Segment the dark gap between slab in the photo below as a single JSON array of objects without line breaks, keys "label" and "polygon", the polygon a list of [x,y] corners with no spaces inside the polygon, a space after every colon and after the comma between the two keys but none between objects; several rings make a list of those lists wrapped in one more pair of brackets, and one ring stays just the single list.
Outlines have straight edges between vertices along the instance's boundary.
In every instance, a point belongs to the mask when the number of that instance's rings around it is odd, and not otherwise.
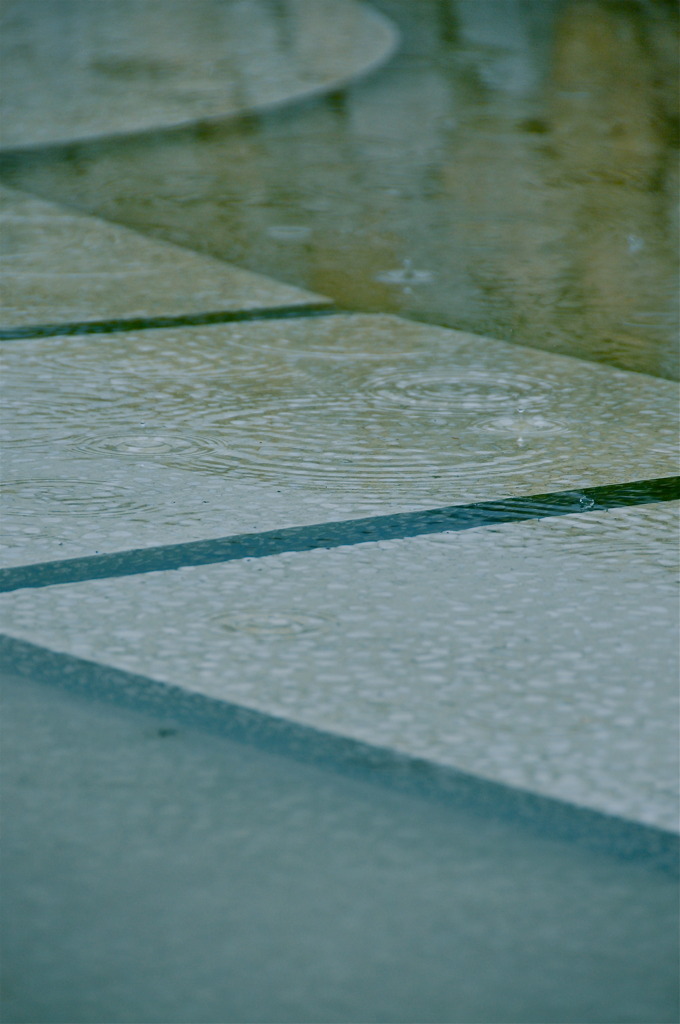
[{"label": "dark gap between slab", "polygon": [[383,540],[403,539],[420,535],[476,528],[499,524],[680,499],[680,477],[676,476],[468,504],[282,529],[37,563],[0,569],[0,592],[117,577],[289,553],[333,548]]},{"label": "dark gap between slab", "polygon": [[125,318],[90,322],[78,322],[58,324],[31,325],[0,329],[0,341],[24,340],[69,335],[95,334],[174,327],[181,327],[234,322],[287,319],[321,316],[338,315],[347,312],[336,307],[330,302],[323,303],[225,311],[158,317]]},{"label": "dark gap between slab", "polygon": [[673,876],[677,874],[680,837],[664,829],[628,820],[477,776],[461,770],[298,723],[267,713],[184,689],[179,686],[53,650],[0,634],[0,668],[16,676],[56,685],[91,697],[167,717],[179,725],[200,727],[241,742],[428,799],[436,800],[484,816],[505,819],[534,834],[570,842],[627,860],[639,862]]}]

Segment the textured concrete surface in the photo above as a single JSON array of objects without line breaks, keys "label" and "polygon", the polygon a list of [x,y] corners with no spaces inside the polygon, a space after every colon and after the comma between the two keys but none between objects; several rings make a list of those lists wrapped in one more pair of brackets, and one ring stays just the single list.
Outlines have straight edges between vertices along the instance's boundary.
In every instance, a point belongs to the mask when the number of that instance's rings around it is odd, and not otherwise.
[{"label": "textured concrete surface", "polygon": [[[20,591],[0,598],[5,654],[24,678],[1,679],[7,693],[10,902],[12,929],[10,1012],[26,1020],[517,1020],[674,1020],[673,894],[656,868],[671,863],[673,837],[642,824],[677,831],[677,502],[600,511],[583,514],[258,558]],[[677,387],[666,382],[387,316],[336,317],[23,340],[4,344],[4,536],[0,562],[13,565],[363,516],[667,476],[676,470]],[[75,0],[9,0],[3,72],[8,80],[4,146],[23,146],[190,123],[334,88],[386,58],[396,38],[387,22],[353,1],[98,3]],[[0,328],[170,317],[326,301],[313,295],[4,189],[7,316]],[[405,764],[415,780],[453,780],[473,798],[446,806],[366,784],[373,774],[398,784]],[[397,248],[370,271],[379,286],[409,294],[438,275]],[[476,252],[487,221],[496,247],[504,222],[511,238],[513,297],[533,263],[511,217],[478,218],[465,198]],[[147,147],[173,201],[205,176],[193,158],[172,167]],[[276,211],[267,244],[299,245],[318,263],[305,217],[281,224]],[[213,722],[246,722],[239,744],[192,729],[191,707],[209,707]],[[277,728],[300,757],[343,747],[331,773],[266,749]],[[614,251],[623,221],[631,257],[652,238],[615,204]],[[472,167],[478,193],[480,159],[457,141],[443,184]],[[295,160],[288,160],[301,209],[324,210],[313,173],[311,204]],[[595,288],[623,317],[622,271]],[[572,272],[555,302],[531,303],[535,331],[573,289]],[[429,189],[436,178],[421,135],[414,147]],[[369,123],[331,102],[332,115],[357,125],[363,148]],[[612,333],[599,322],[587,332],[590,357]],[[268,187],[253,188],[252,159],[241,179],[255,206]],[[105,163],[100,175],[119,178],[143,208],[143,192]],[[134,711],[99,704],[90,697],[123,698],[126,685]],[[525,163],[511,159],[517,186],[526,204]],[[515,89],[512,59],[500,77]],[[499,137],[481,117],[487,146]],[[353,757],[364,775],[343,775]],[[326,187],[333,162],[324,148]]]},{"label": "textured concrete surface", "polygon": [[170,244],[147,239],[136,232],[0,186],[0,328],[104,321],[108,320],[178,316],[273,306],[317,304],[324,298]]},{"label": "textured concrete surface", "polygon": [[382,63],[392,54],[399,36],[391,22],[369,6],[350,0],[289,0],[272,5],[263,0],[162,0],[139,0],[132,4],[119,0],[94,3],[89,0],[5,0],[0,40],[1,145],[12,148],[155,129],[230,115],[337,89]]},{"label": "textured concrete surface", "polygon": [[675,471],[676,384],[390,317],[355,315],[34,340],[8,343],[3,347],[5,518],[3,564],[7,565],[389,512],[670,475]]},{"label": "textured concrete surface", "polygon": [[5,630],[13,636],[310,725],[581,805],[654,825],[677,828],[677,592],[675,584],[678,503],[663,504],[394,541],[197,568],[19,592],[0,599]]}]

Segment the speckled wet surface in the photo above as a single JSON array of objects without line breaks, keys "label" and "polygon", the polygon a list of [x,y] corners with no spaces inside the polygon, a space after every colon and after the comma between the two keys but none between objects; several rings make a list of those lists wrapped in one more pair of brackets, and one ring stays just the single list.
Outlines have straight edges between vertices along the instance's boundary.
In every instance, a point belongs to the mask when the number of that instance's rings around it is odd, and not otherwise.
[{"label": "speckled wet surface", "polygon": [[669,242],[676,185],[668,85],[677,20],[665,5],[376,0],[383,14],[353,0],[95,4],[73,0],[8,0],[6,145],[26,148],[0,154],[2,180],[140,229],[141,234],[3,186],[3,508],[1,600],[6,777],[9,949],[5,1012],[13,1023],[414,1021],[451,1024],[675,1021],[677,1017],[676,895],[678,776],[677,408],[675,348],[676,266]]},{"label": "speckled wet surface", "polygon": [[678,390],[675,384],[393,318],[355,315],[261,323],[7,342],[3,349],[5,494],[4,565],[15,564],[315,522],[668,475],[674,473]]},{"label": "speckled wet surface", "polygon": [[672,829],[677,828],[677,503],[663,503],[642,509],[627,509],[322,551],[160,573],[24,591],[0,599],[7,633],[31,642],[276,715],[605,812]]}]

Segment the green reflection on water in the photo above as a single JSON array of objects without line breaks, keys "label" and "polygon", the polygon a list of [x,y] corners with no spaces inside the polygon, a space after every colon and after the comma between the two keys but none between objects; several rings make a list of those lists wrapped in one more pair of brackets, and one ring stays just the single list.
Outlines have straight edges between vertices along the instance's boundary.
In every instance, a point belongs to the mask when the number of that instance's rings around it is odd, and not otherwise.
[{"label": "green reflection on water", "polygon": [[438,0],[380,0],[375,4],[402,27],[403,49],[390,64],[344,92],[266,116],[100,144],[89,143],[5,160],[5,176],[14,183],[132,226],[330,296],[348,308],[393,312],[665,377],[677,377],[677,262],[674,219],[677,200],[676,12],[671,4],[611,4],[590,0],[542,3]]}]

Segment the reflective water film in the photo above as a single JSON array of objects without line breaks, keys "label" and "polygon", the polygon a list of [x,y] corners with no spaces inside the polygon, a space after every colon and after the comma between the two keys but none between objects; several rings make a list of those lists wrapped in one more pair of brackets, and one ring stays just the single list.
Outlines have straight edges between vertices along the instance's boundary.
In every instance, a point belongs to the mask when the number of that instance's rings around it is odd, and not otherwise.
[{"label": "reflective water film", "polygon": [[678,9],[665,0],[3,0],[0,23],[0,323],[4,503],[0,555],[3,766],[3,1022],[19,1024],[668,1024],[677,1020],[677,629]]},{"label": "reflective water film", "polygon": [[673,880],[644,866],[540,837],[479,814],[417,798],[198,731],[182,721],[134,713],[26,681],[4,678],[3,750],[7,769],[3,804],[12,821],[5,838],[5,921],[12,924],[12,944],[3,957],[6,976],[5,1018],[8,1022],[208,1024],[275,1022],[322,1024],[374,1021],[451,1024],[675,1021],[676,891]]},{"label": "reflective water film", "polygon": [[672,383],[390,317],[371,315],[332,315],[286,321],[174,328],[6,342],[2,350],[5,488],[4,561],[6,565],[130,548],[472,501],[673,475],[676,465],[677,393]]},{"label": "reflective water film", "polygon": [[390,58],[398,38],[394,25],[373,8],[353,0],[320,5],[317,0],[271,3],[266,0],[146,0],[93,4],[86,0],[6,0],[3,7],[0,77],[2,83],[0,132],[3,147],[28,146],[149,130],[251,110],[265,109],[340,87]]},{"label": "reflective water film", "polygon": [[[312,102],[281,107],[274,112],[177,132],[7,156],[2,163],[5,179],[140,229],[327,295],[351,309],[392,312],[662,376],[677,377],[677,11],[671,2],[610,4],[601,0],[379,0],[373,5],[400,30],[400,51],[351,87]],[[267,4],[252,0],[222,7],[250,9],[258,18],[260,72],[272,39],[293,39],[301,9],[312,9],[321,40],[340,30],[325,19],[337,4]],[[127,57],[108,56],[107,76],[125,82],[139,107],[148,107],[159,88],[142,55],[149,40],[142,34]],[[272,81],[280,74],[281,49],[269,52]],[[254,49],[253,35],[244,34],[243,53]]]}]

